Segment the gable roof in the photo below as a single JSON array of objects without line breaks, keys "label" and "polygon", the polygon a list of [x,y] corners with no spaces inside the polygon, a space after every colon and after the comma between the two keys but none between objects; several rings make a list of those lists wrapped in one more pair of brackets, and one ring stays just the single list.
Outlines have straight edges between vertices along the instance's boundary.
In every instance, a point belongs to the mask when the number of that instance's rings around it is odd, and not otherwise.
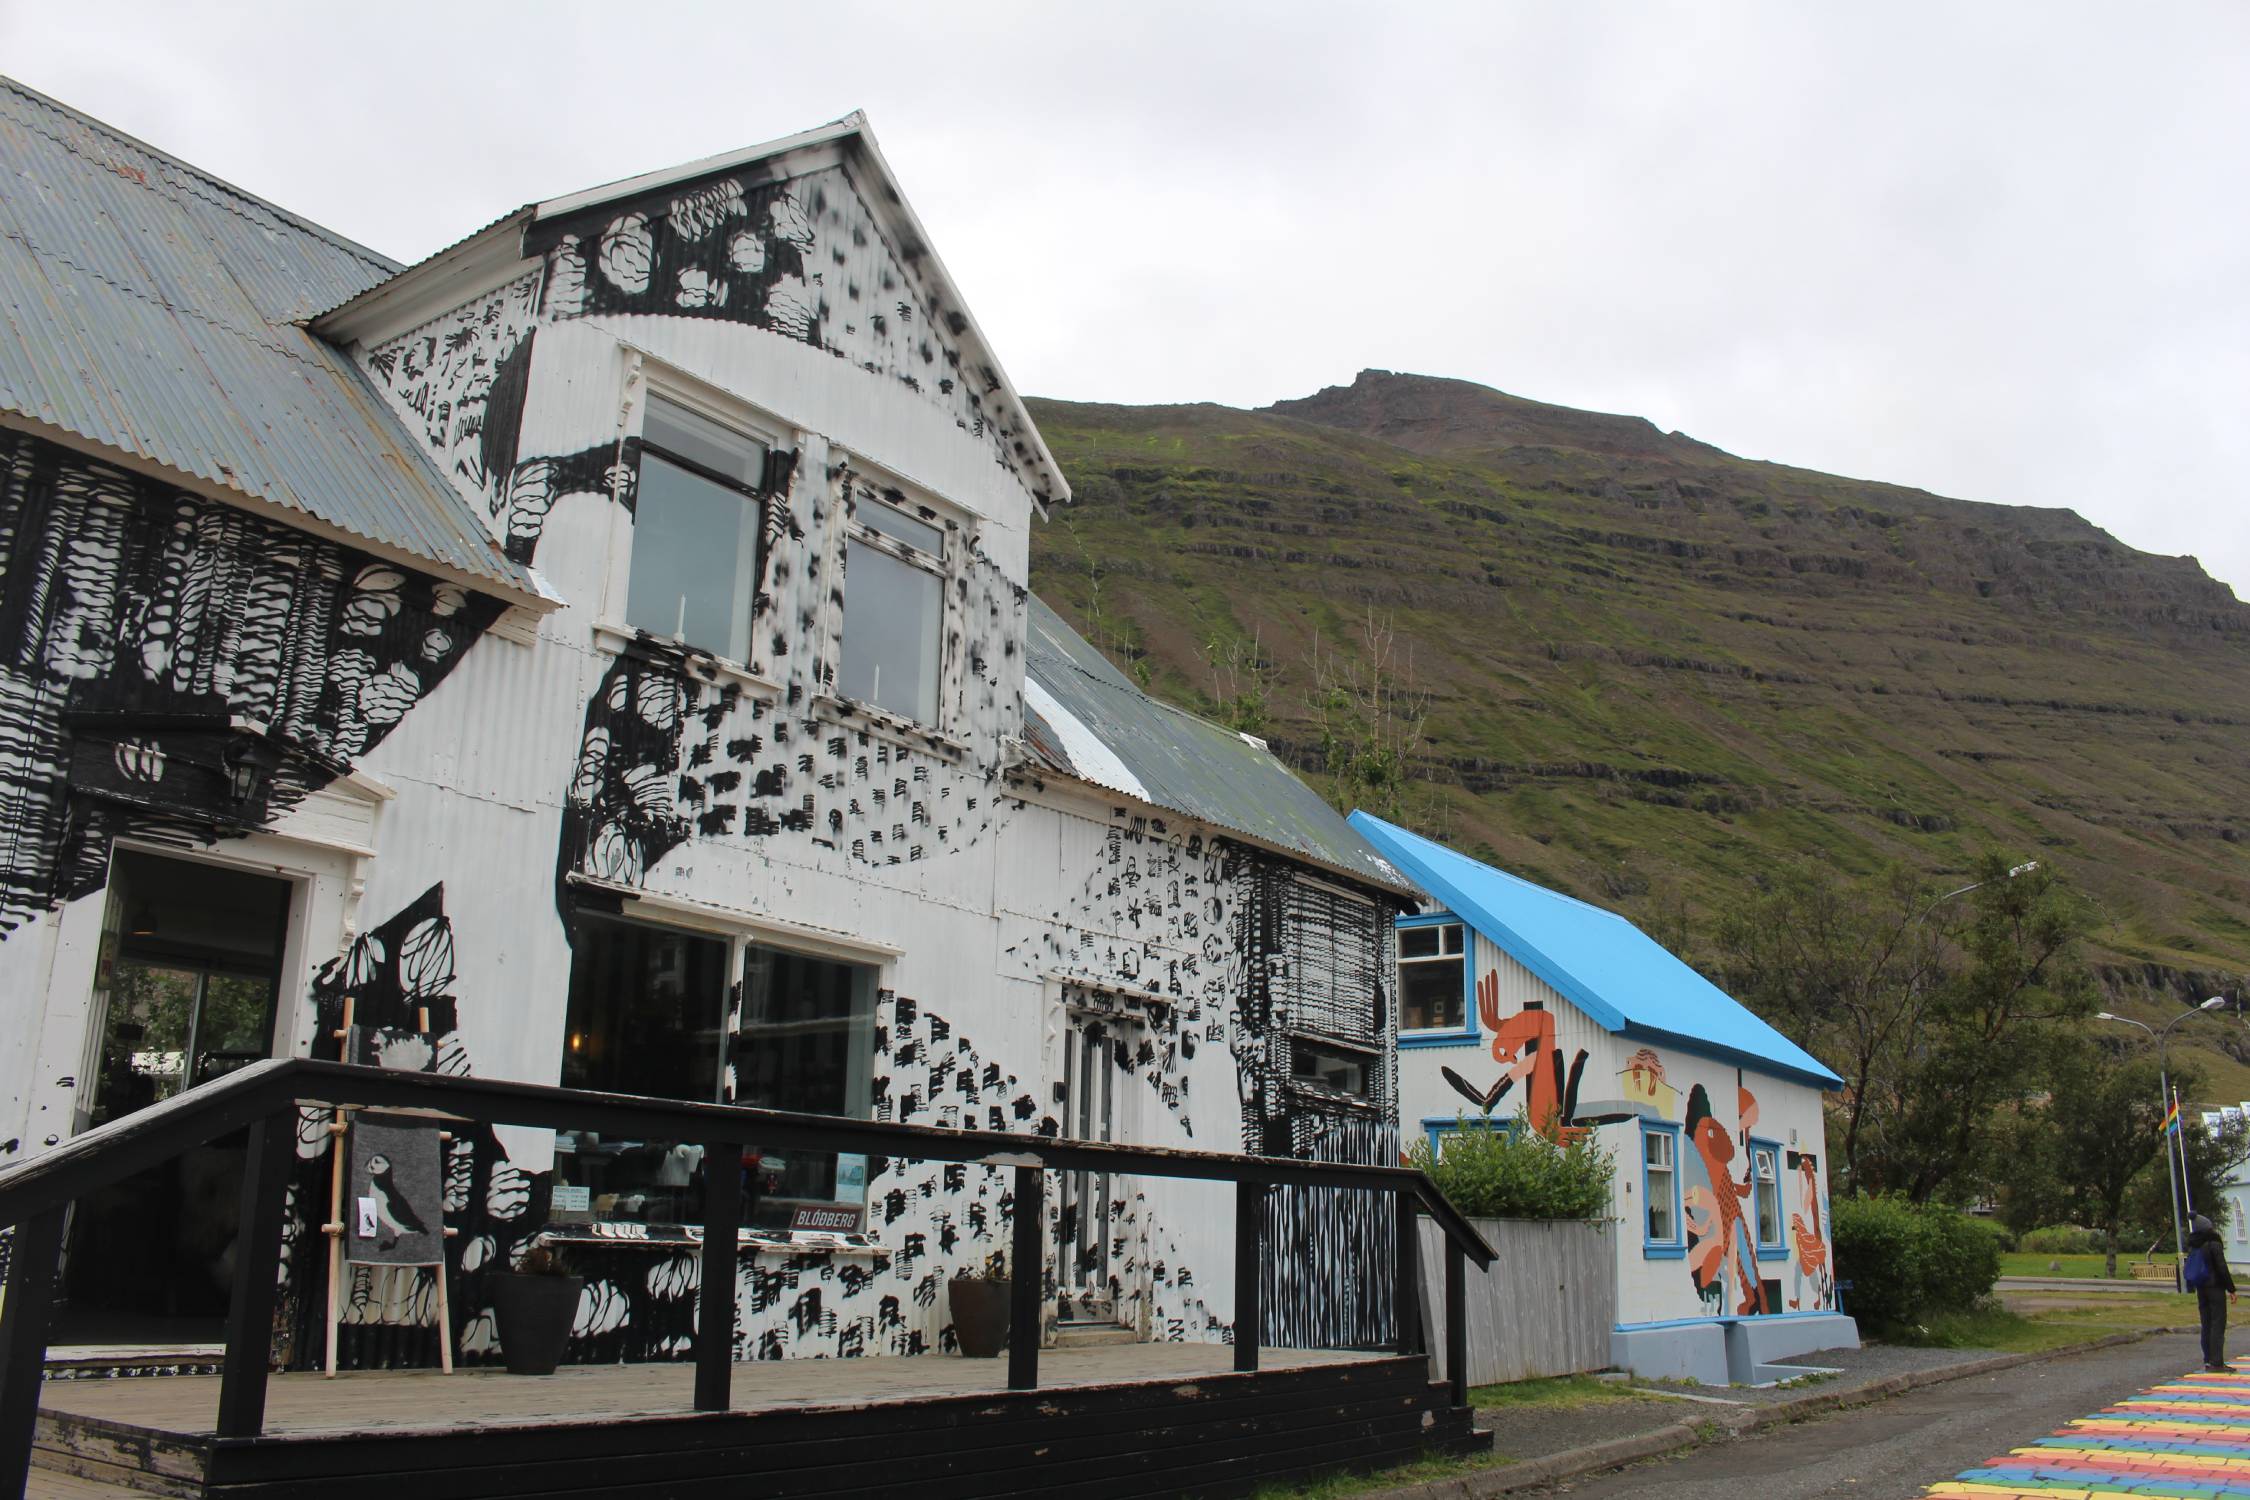
[{"label": "gable roof", "polygon": [[1036,762],[1061,773],[1222,828],[1390,891],[1410,895],[1413,886],[1312,789],[1282,765],[1261,740],[1224,728],[1148,696],[1035,595],[1029,601],[1024,719],[1027,746]]},{"label": "gable roof", "polygon": [[1672,1044],[1831,1089],[1842,1085],[1837,1075],[1623,917],[1514,876],[1357,810],[1348,822],[1433,896],[1611,1033]]},{"label": "gable roof", "polygon": [[999,403],[994,432],[1039,509],[1071,498],[1070,485],[885,160],[864,112],[858,112],[814,129],[523,206],[426,259],[387,284],[362,288],[322,310],[312,326],[346,343],[381,323],[386,306],[407,299],[419,304],[431,287],[466,291],[479,275],[491,282],[496,253],[525,260],[545,253],[572,224],[616,206],[635,203],[731,174],[747,180],[775,180],[804,169],[807,160],[842,161],[887,245],[963,358],[963,374],[975,376],[979,400]]},{"label": "gable roof", "polygon": [[129,464],[171,473],[298,526],[516,602],[537,603],[541,591],[527,570],[504,556],[478,517],[341,352],[300,327],[301,321],[398,273],[397,264],[9,80],[0,79],[0,157],[8,184],[0,196],[0,409],[29,431],[54,430]]}]

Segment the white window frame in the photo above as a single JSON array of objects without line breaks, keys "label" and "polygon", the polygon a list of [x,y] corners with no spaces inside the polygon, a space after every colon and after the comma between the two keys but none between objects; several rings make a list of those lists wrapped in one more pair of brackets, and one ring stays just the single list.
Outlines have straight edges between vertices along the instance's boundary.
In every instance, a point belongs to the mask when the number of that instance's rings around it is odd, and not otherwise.
[{"label": "white window frame", "polygon": [[[803,450],[806,435],[765,411],[695,379],[684,372],[643,358],[628,379],[621,421],[625,435],[639,441],[643,437],[650,398],[659,398],[728,428],[774,452]],[[630,513],[623,504],[611,505],[608,562],[594,635],[597,648],[615,655],[641,634],[626,621],[637,504]],[[737,660],[694,642],[681,643],[687,649],[711,660],[728,677],[771,699],[780,695],[762,634],[754,628],[748,633],[748,659]],[[751,580],[753,600],[771,566],[772,552],[761,537],[757,557],[758,578]],[[637,463],[633,481],[637,489],[640,478]]]},{"label": "white window frame", "polygon": [[[1473,929],[1455,915],[1438,915],[1399,918],[1393,923],[1398,977],[1396,1004],[1398,1008],[1397,1029],[1401,1048],[1471,1043],[1480,1039],[1474,998],[1475,978],[1475,938]],[[1462,974],[1461,1019],[1458,1025],[1410,1028],[1404,1024],[1405,971],[1412,966],[1440,964],[1457,961]],[[1438,934],[1438,954],[1410,958],[1405,952],[1405,934],[1429,930]],[[1459,951],[1446,952],[1445,933],[1459,933]]]},{"label": "white window frame", "polygon": [[[837,509],[845,515],[836,529],[830,577],[842,577],[841,601],[829,623],[829,639],[839,675],[851,611],[852,585],[846,558],[851,542],[868,546],[931,575],[938,581],[940,606],[933,669],[936,673],[934,721],[927,723],[842,694],[833,682],[825,696],[833,703],[874,724],[919,737],[934,736],[960,749],[954,735],[960,719],[958,653],[966,648],[965,632],[958,627],[956,588],[966,554],[973,548],[977,528],[968,512],[895,473],[850,455],[846,482],[875,491],[874,503],[886,505],[913,521],[939,530],[945,551],[937,557],[861,521],[856,497]],[[897,505],[881,497],[884,490],[896,491],[905,503]],[[933,520],[916,513],[924,507],[933,513]]]}]

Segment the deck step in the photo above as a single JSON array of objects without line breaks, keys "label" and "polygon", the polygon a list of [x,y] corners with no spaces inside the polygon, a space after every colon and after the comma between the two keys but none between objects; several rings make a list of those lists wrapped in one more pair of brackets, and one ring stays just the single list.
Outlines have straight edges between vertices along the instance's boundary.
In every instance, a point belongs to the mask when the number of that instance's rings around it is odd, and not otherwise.
[{"label": "deck step", "polygon": [[44,1362],[47,1379],[102,1378],[155,1375],[203,1375],[220,1373],[224,1358],[223,1344],[169,1344],[123,1345],[50,1345]]},{"label": "deck step", "polygon": [[1079,1348],[1142,1343],[1138,1332],[1116,1325],[1063,1323],[1056,1326],[1054,1348]]}]

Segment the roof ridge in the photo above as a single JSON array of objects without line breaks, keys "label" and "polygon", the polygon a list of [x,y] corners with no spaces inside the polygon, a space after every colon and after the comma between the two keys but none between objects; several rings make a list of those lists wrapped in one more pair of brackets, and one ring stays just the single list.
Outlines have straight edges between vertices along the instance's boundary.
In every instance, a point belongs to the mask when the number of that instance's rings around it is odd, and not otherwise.
[{"label": "roof ridge", "polygon": [[[72,120],[227,197],[254,205],[299,230],[328,243],[387,275],[397,275],[405,265],[367,246],[232,183],[2,73],[0,86]],[[74,155],[85,157],[75,142],[24,120],[23,126]],[[229,212],[242,213],[238,207],[223,205]]]}]

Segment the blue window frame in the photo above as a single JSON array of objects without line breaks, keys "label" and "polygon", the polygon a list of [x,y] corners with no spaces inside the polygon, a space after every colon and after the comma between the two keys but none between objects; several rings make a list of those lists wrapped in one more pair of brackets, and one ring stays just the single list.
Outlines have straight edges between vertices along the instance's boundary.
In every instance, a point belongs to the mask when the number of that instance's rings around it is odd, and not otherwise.
[{"label": "blue window frame", "polygon": [[1523,1128],[1520,1117],[1501,1119],[1475,1115],[1424,1116],[1421,1125],[1434,1156],[1442,1158],[1446,1140],[1466,1131],[1495,1130],[1512,1134]]},{"label": "blue window frame", "polygon": [[1456,915],[1442,913],[1397,919],[1396,928],[1399,1011],[1398,1024],[1399,1046],[1403,1049],[1472,1045],[1481,1039],[1474,1004],[1474,942],[1472,932]]},{"label": "blue window frame", "polygon": [[1752,1137],[1750,1141],[1750,1172],[1753,1190],[1751,1225],[1759,1260],[1786,1259],[1785,1219],[1781,1191],[1781,1148],[1778,1142]]},{"label": "blue window frame", "polygon": [[1686,1251],[1680,1168],[1681,1126],[1645,1121],[1641,1127],[1644,1257],[1655,1259],[1684,1257]]}]

